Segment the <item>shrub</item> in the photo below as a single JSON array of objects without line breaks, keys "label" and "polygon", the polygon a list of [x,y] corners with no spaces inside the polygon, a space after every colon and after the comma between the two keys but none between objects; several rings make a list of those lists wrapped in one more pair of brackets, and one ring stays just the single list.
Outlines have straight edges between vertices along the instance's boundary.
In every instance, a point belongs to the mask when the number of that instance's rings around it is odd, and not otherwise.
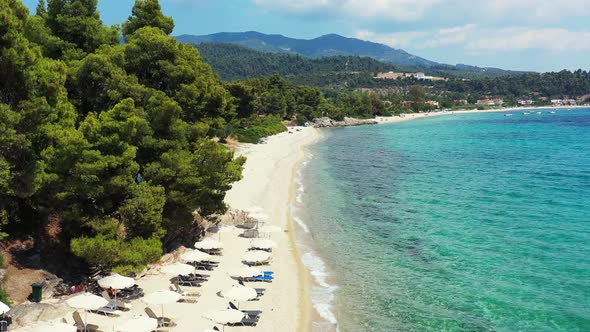
[{"label": "shrub", "polygon": [[10,306],[12,303],[6,290],[2,289],[0,289],[0,301],[4,303],[5,304]]},{"label": "shrub", "polygon": [[242,122],[243,127],[236,130],[236,134],[240,142],[253,143],[258,143],[262,137],[274,135],[288,130],[283,124],[279,116],[266,116],[264,117],[260,117],[244,119]]}]

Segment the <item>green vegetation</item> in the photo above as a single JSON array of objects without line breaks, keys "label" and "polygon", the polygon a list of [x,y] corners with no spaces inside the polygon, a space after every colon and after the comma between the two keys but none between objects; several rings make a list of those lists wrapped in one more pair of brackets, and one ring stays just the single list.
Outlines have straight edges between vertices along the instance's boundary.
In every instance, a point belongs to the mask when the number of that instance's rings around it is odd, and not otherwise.
[{"label": "green vegetation", "polygon": [[242,121],[242,128],[236,129],[236,134],[240,142],[254,143],[258,143],[261,137],[271,136],[288,130],[282,123],[282,118],[279,116],[267,116],[265,117],[254,117],[250,119]]},{"label": "green vegetation", "polygon": [[[438,64],[425,67],[391,65],[366,57],[337,56],[317,58],[313,59],[291,54],[264,53],[240,45],[217,43],[202,43],[197,46],[206,61],[226,80],[248,79],[278,73],[294,84],[310,85],[326,89],[341,89],[350,90],[362,88],[375,89],[390,89],[407,92],[411,86],[417,85],[428,86],[431,96],[438,96],[441,101],[445,99],[468,99],[472,101],[489,96],[502,97],[506,99],[528,96],[534,93],[548,97],[581,96],[590,93],[590,72],[579,70],[573,72],[565,71],[539,74],[535,73],[513,72],[488,68],[484,69],[465,65],[450,66]],[[425,71],[429,75],[450,78],[447,82],[410,79],[374,79],[375,73],[388,71],[407,72]]]},{"label": "green vegetation", "polygon": [[19,0],[4,0],[1,8],[0,43],[0,218],[3,232],[13,235],[37,234],[50,217],[60,222],[60,241],[71,244],[71,251],[88,262],[126,272],[138,269],[160,257],[166,234],[190,227],[193,220],[192,212],[196,209],[202,214],[222,213],[227,209],[222,200],[231,183],[241,178],[243,158],[235,159],[231,151],[211,140],[214,133],[236,119],[234,99],[193,47],[181,44],[168,35],[173,27],[172,19],[161,14],[158,1],[137,1],[129,21],[123,25],[127,44],[120,44],[120,33],[117,27],[106,27],[100,19],[95,0],[51,0],[38,6],[38,15],[30,16],[26,7]]},{"label": "green vegetation", "polygon": [[[344,73],[367,72],[380,72],[397,70],[394,65],[383,63],[368,57],[346,56],[337,56],[312,59],[300,55],[267,53],[260,52],[240,45],[217,43],[203,43],[196,46],[206,62],[210,64],[220,75],[223,79],[229,81],[240,80],[275,74],[279,74],[283,76],[294,77],[302,76],[313,73],[340,72]],[[305,84],[304,80],[297,83]]]}]

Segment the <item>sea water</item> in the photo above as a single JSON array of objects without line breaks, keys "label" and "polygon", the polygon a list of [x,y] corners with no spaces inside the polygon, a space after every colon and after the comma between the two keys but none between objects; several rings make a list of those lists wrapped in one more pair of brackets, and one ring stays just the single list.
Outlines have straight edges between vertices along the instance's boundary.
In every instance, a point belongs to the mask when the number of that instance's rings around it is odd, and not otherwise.
[{"label": "sea water", "polygon": [[394,124],[325,130],[322,141],[311,148],[312,157],[300,171],[297,201],[292,209],[299,224],[298,233],[309,240],[303,242],[304,260],[316,281],[311,293],[314,305],[326,323],[343,331],[590,331],[590,109],[524,114],[517,111],[509,118],[500,113],[456,114]]}]

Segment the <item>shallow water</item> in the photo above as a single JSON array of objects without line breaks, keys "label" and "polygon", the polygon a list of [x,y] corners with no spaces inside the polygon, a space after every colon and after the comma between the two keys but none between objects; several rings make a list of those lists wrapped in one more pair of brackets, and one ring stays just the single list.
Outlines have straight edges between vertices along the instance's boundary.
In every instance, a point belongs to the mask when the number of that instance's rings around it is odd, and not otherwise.
[{"label": "shallow water", "polygon": [[339,331],[590,331],[590,108],[570,111],[524,115],[516,111],[512,117],[505,117],[500,113],[452,115],[387,125],[344,128],[326,131],[327,138],[312,148],[313,157],[303,170],[295,214],[310,232],[299,232],[313,241],[304,260],[320,284],[311,291],[316,306],[326,318],[338,323]]}]

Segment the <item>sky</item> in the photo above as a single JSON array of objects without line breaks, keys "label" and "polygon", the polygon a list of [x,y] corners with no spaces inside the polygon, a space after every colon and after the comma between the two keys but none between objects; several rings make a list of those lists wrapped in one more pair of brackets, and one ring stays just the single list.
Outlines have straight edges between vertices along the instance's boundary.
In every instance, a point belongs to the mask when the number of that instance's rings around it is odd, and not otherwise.
[{"label": "sky", "polygon": [[[579,69],[590,70],[590,0],[298,0],[160,0],[164,13],[173,17],[176,25],[173,35],[188,34],[200,35],[222,32],[257,31],[270,34],[281,34],[289,37],[308,39],[331,33],[382,43],[433,61],[450,64],[465,64],[506,69],[538,71],[542,72]],[[103,21],[109,25],[123,23],[130,14],[134,0],[99,0],[99,8]],[[25,4],[34,10],[37,0],[24,0]]]}]

